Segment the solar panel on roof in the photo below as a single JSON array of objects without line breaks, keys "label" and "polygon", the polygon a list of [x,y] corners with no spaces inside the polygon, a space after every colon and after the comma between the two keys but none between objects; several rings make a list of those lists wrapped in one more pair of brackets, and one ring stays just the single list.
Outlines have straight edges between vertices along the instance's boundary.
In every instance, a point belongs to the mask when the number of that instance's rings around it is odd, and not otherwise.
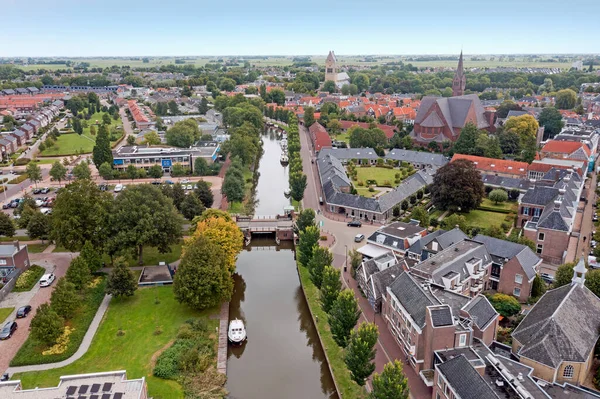
[{"label": "solar panel on roof", "polygon": [[103,394],[102,397],[102,399],[109,399],[111,395],[109,394]]},{"label": "solar panel on roof", "polygon": [[79,388],[79,389],[78,393],[81,394],[85,394],[87,391],[89,386],[87,385],[81,385]]},{"label": "solar panel on roof", "polygon": [[120,393],[115,393],[113,397],[115,399],[121,399],[123,397],[123,393],[122,393],[118,392]]},{"label": "solar panel on roof", "polygon": [[84,395],[81,395],[77,398],[80,399],[85,399],[88,398]]},{"label": "solar panel on roof", "polygon": [[102,390],[103,392],[107,392],[111,390],[112,389],[112,385],[114,384],[110,383],[104,383],[103,386]]},{"label": "solar panel on roof", "polygon": [[67,389],[66,393],[67,395],[71,395],[75,393],[77,389],[77,387],[75,386],[69,386]]},{"label": "solar panel on roof", "polygon": [[99,395],[92,395],[91,394],[90,399],[99,399]]},{"label": "solar panel on roof", "polygon": [[99,391],[101,386],[101,384],[92,384],[90,391],[91,393],[95,393]]}]

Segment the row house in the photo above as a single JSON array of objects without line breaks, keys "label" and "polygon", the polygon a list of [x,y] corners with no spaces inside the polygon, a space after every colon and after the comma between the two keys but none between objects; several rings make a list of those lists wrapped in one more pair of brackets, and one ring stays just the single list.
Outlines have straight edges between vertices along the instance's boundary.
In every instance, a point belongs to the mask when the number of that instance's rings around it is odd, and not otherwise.
[{"label": "row house", "polygon": [[2,132],[4,133],[0,133],[2,140],[4,140],[7,142],[6,149],[8,152],[4,155],[9,155],[17,151],[17,150],[19,146],[17,138],[12,134],[14,132]]},{"label": "row house", "polygon": [[455,244],[469,238],[457,226],[453,229],[448,231],[441,229],[436,230],[428,234],[410,246],[406,252],[406,257],[412,261],[418,263],[422,262]]},{"label": "row house", "polygon": [[478,242],[468,239],[459,242],[442,251],[411,268],[411,273],[420,277],[432,283],[445,287],[445,289],[467,296],[474,296],[483,291],[487,283],[489,273],[492,263],[492,259],[485,246]]},{"label": "row house", "polygon": [[321,151],[321,149],[326,148],[331,148],[332,142],[330,137],[325,128],[320,123],[316,122],[309,127],[310,136],[314,151],[317,153]]},{"label": "row house", "polygon": [[386,294],[382,301],[382,313],[387,326],[407,358],[410,366],[418,373],[434,368],[434,351],[451,348],[467,348],[474,338],[484,339],[490,344],[496,334],[498,323],[498,314],[484,296],[478,295],[472,298],[448,290],[436,284],[431,284],[410,272],[402,271],[387,289]]},{"label": "row house", "polygon": [[416,169],[436,169],[448,164],[448,159],[443,154],[439,154],[427,152],[402,149],[395,148],[388,152],[385,157],[387,159],[410,164]]},{"label": "row house", "polygon": [[17,148],[23,146],[29,139],[27,133],[20,129],[9,132],[11,136],[15,138],[17,146]]},{"label": "row house", "polygon": [[407,249],[416,242],[427,235],[427,229],[418,225],[418,223],[395,222],[380,228],[371,234],[367,239],[367,244],[358,249],[360,253],[367,257],[373,258],[381,255],[387,252],[391,252],[400,257],[404,257]]},{"label": "row house", "polygon": [[359,287],[368,300],[375,312],[380,312],[383,298],[387,289],[401,272],[409,269],[405,259],[396,257],[393,252],[388,252],[380,256],[363,261],[356,271],[356,280]]},{"label": "row house", "polygon": [[540,156],[543,158],[565,159],[585,162],[587,166],[591,156],[591,151],[586,144],[576,141],[568,141],[550,140],[544,145],[540,151]]},{"label": "row house", "polygon": [[535,160],[529,165],[528,172],[528,179],[531,181],[545,181],[553,183],[557,181],[555,178],[556,173],[561,170],[566,171],[573,171],[578,174],[580,178],[583,178],[587,170],[585,161],[548,158],[544,158],[539,160]]},{"label": "row house", "polygon": [[497,159],[477,156],[460,154],[455,154],[452,159],[452,161],[463,159],[472,161],[476,169],[479,170],[482,175],[491,175],[515,178],[523,179],[527,177],[527,172],[529,164],[525,162]]},{"label": "row house", "polygon": [[584,186],[583,182],[577,173],[569,172],[562,178],[552,185],[534,185],[520,198],[519,203],[518,226],[522,226],[524,236],[534,242],[536,246],[536,254],[548,263],[557,264],[564,263],[571,235],[575,233],[573,229],[579,203]]}]

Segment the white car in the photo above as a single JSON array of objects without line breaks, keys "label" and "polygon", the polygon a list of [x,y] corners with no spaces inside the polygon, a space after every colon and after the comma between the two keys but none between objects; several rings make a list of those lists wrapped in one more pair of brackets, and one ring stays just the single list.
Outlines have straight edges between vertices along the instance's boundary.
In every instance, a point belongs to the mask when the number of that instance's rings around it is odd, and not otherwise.
[{"label": "white car", "polygon": [[40,283],[40,287],[46,287],[50,286],[55,279],[55,275],[51,273],[47,274],[44,274],[41,278],[39,282]]},{"label": "white car", "polygon": [[189,184],[190,185],[187,185],[186,189],[189,190],[193,190],[193,185]]},{"label": "white car", "polygon": [[122,184],[117,184],[115,187],[114,192],[118,192],[122,191],[124,187],[123,186]]},{"label": "white car", "polygon": [[191,183],[190,182],[190,180],[188,179],[184,179],[180,182],[183,184]]},{"label": "white car", "polygon": [[41,207],[44,203],[44,201],[40,199],[36,199],[35,202],[35,206],[37,207]]}]

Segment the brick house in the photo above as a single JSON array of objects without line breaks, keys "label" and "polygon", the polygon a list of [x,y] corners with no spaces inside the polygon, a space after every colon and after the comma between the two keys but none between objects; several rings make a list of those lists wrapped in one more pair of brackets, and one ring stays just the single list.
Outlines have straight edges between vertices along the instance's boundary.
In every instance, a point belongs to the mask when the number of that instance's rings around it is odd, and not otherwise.
[{"label": "brick house", "polygon": [[591,153],[590,148],[582,142],[572,141],[549,140],[540,150],[540,154],[542,158],[546,157],[560,159],[571,159],[588,162]]},{"label": "brick house", "polygon": [[475,156],[471,155],[455,154],[452,159],[452,162],[458,159],[465,159],[473,162],[475,168],[483,174],[489,174],[497,176],[509,177],[523,179],[527,177],[527,172],[529,164],[525,162],[498,159]]},{"label": "brick house", "polygon": [[520,302],[526,303],[531,294],[532,284],[535,277],[538,272],[542,259],[535,254],[528,246],[516,243],[479,234],[473,240],[484,244],[492,259],[492,266],[489,270],[488,280],[486,289],[493,290],[510,295],[515,296]]},{"label": "brick house", "polygon": [[403,259],[397,259],[393,252],[389,252],[376,258],[363,261],[356,271],[356,280],[361,290],[368,300],[370,304],[376,312],[380,312],[382,300],[387,288],[403,270],[409,270]]},{"label": "brick house", "polygon": [[576,385],[584,383],[593,366],[594,350],[600,334],[600,299],[584,285],[586,271],[583,256],[575,268],[572,283],[546,292],[512,333],[512,352],[520,358],[521,363],[532,367],[535,376],[551,383],[568,383]]},{"label": "brick house", "polygon": [[321,151],[322,148],[329,148],[333,145],[330,137],[326,130],[322,125],[316,122],[309,127],[310,136],[314,151],[317,152]]},{"label": "brick house", "polygon": [[436,284],[430,284],[425,280],[404,270],[387,289],[386,295],[382,301],[382,313],[387,326],[406,356],[411,367],[418,373],[424,370],[432,369],[434,365],[434,352],[441,349],[468,347],[474,338],[473,320],[465,317],[474,316],[479,320],[483,330],[478,335],[495,337],[498,315],[487,299],[481,295],[473,299],[447,290]]},{"label": "brick house", "polygon": [[417,262],[421,262],[455,244],[468,238],[458,227],[448,231],[442,229],[436,230],[428,234],[410,246],[406,252],[406,256],[410,259]]},{"label": "brick house", "polygon": [[17,240],[12,243],[0,243],[0,276],[4,277],[10,274],[15,269],[26,270],[30,265],[27,245],[21,245]]}]

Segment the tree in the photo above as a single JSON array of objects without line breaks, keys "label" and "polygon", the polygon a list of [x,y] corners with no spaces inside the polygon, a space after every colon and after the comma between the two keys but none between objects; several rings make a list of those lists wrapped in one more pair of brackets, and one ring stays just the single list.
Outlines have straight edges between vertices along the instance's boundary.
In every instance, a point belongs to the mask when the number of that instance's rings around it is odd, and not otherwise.
[{"label": "tree", "polygon": [[[98,168],[105,162],[112,166],[113,162],[113,158],[108,128],[106,125],[103,125],[99,128],[95,144],[93,148],[92,157],[94,165]],[[103,114],[106,116],[110,119],[110,116],[107,114]]]},{"label": "tree", "polygon": [[186,195],[181,205],[181,212],[186,219],[191,220],[195,217],[202,214],[205,209],[204,205],[202,203],[194,193],[189,193],[191,194]]},{"label": "tree", "polygon": [[64,187],[57,195],[51,220],[51,238],[55,240],[57,244],[71,251],[79,251],[86,241],[90,241],[95,248],[101,248],[107,240],[109,228],[108,221],[109,210],[112,203],[112,195],[108,193],[103,193],[93,181],[87,180],[78,180]]},{"label": "tree", "polygon": [[360,316],[360,311],[358,307],[358,303],[351,289],[342,290],[334,302],[330,311],[328,320],[333,338],[340,347],[346,347],[350,335]]},{"label": "tree", "polygon": [[159,165],[153,165],[149,168],[148,173],[149,175],[154,178],[157,179],[161,178],[163,176],[164,172],[161,166]]},{"label": "tree", "polygon": [[55,288],[51,295],[51,305],[53,310],[60,316],[66,319],[70,319],[73,316],[79,305],[80,301],[76,291],[75,285],[67,280],[65,277],[59,279]]},{"label": "tree", "polygon": [[511,110],[520,111],[522,110],[521,106],[511,101],[504,101],[497,109],[496,114],[497,118],[501,118],[502,119],[506,118],[508,114]]},{"label": "tree", "polygon": [[310,107],[306,107],[304,110],[304,123],[307,128],[313,125],[315,122],[314,112],[314,108]]},{"label": "tree", "polygon": [[538,298],[542,296],[546,291],[546,285],[542,278],[538,275],[536,274],[535,276],[532,284],[531,297],[536,298]]},{"label": "tree", "polygon": [[103,125],[110,125],[112,121],[110,114],[106,113],[105,112],[102,116]]},{"label": "tree", "polygon": [[316,226],[315,217],[315,211],[311,208],[305,208],[300,211],[296,220],[296,231],[298,234],[305,231],[307,227],[312,226]]},{"label": "tree", "polygon": [[49,173],[53,180],[58,181],[60,186],[61,181],[65,179],[67,172],[67,170],[65,166],[61,164],[62,163],[58,160],[53,163]]},{"label": "tree", "polygon": [[329,265],[324,267],[322,275],[322,282],[320,290],[320,294],[321,306],[324,312],[329,313],[330,310],[341,291],[342,286],[340,270],[332,266]]},{"label": "tree", "polygon": [[554,107],[544,107],[539,116],[538,121],[541,126],[544,126],[544,139],[551,139],[561,131],[564,126],[560,112]]},{"label": "tree", "polygon": [[337,87],[334,81],[328,80],[327,82],[326,80],[323,86],[323,91],[330,92],[328,93],[332,93],[336,92]]},{"label": "tree", "polygon": [[517,314],[521,311],[521,306],[517,299],[513,296],[499,293],[495,293],[490,299],[490,302],[498,313],[504,317],[508,318]]},{"label": "tree", "polygon": [[245,191],[245,183],[242,177],[236,174],[230,173],[229,174],[230,170],[228,170],[222,184],[221,190],[222,194],[226,196],[229,202],[240,202],[244,199]]},{"label": "tree", "polygon": [[128,178],[129,178],[133,181],[137,176],[137,169],[135,165],[131,164],[129,164],[126,169],[125,171]]},{"label": "tree", "polygon": [[136,280],[135,275],[131,270],[128,265],[124,262],[122,258],[118,258],[108,278],[106,288],[106,293],[118,298],[119,297],[129,297],[133,296],[138,287],[138,284]]},{"label": "tree", "polygon": [[102,257],[99,252],[95,249],[90,241],[86,241],[81,250],[79,256],[86,264],[91,272],[95,272],[99,270],[103,265]]},{"label": "tree", "polygon": [[293,200],[300,202],[303,198],[305,190],[307,186],[307,177],[304,173],[300,172],[300,173],[297,172],[290,175],[290,194]]},{"label": "tree", "polygon": [[205,114],[208,112],[209,108],[208,103],[208,99],[207,101],[206,97],[202,97],[202,98],[198,107],[199,113],[204,115]]},{"label": "tree", "polygon": [[175,183],[172,187],[172,197],[171,197],[175,206],[179,211],[181,207],[181,205],[185,197],[185,192],[183,186],[178,182],[179,183]]},{"label": "tree", "polygon": [[42,241],[48,239],[50,232],[50,225],[49,216],[37,211],[32,213],[26,226],[28,234],[31,239],[41,239]]},{"label": "tree", "polygon": [[172,201],[163,195],[160,189],[148,184],[142,184],[129,187],[117,196],[109,218],[109,225],[113,227],[111,237],[113,248],[118,249],[137,248],[139,265],[143,265],[143,246],[157,247],[160,253],[170,252],[170,245],[177,243],[182,235],[182,220]]},{"label": "tree", "polygon": [[426,210],[421,206],[418,206],[414,207],[411,213],[411,219],[418,220],[421,227],[425,227],[425,228],[429,226],[429,216]]},{"label": "tree", "polygon": [[555,104],[558,109],[570,109],[574,108],[577,102],[577,93],[571,89],[564,89],[558,91],[555,98]]},{"label": "tree", "polygon": [[386,364],[381,374],[375,373],[372,382],[372,390],[368,399],[409,399],[410,395],[409,394],[408,381],[403,372],[403,364],[398,360],[394,360],[394,361]]},{"label": "tree", "polygon": [[219,210],[210,210],[199,218],[196,227],[193,237],[205,236],[217,244],[225,251],[225,258],[226,264],[232,275],[236,270],[236,260],[243,247],[243,235],[236,223],[232,220],[230,216]]},{"label": "tree", "polygon": [[366,147],[374,148],[384,147],[387,143],[387,138],[385,134],[381,129],[377,128],[372,128],[366,129],[356,125],[349,128],[347,134],[348,134],[350,146],[353,148],[357,148]]},{"label": "tree", "polygon": [[206,209],[212,207],[214,201],[214,197],[209,185],[205,180],[200,180],[196,183],[196,187],[194,193],[202,203]]},{"label": "tree", "polygon": [[446,230],[451,230],[458,226],[459,230],[466,231],[467,229],[467,225],[466,218],[462,215],[457,214],[453,214],[446,217],[442,220],[442,228]]},{"label": "tree", "polygon": [[135,145],[136,140],[135,136],[131,135],[128,135],[126,141],[129,146],[131,146]]},{"label": "tree", "polygon": [[31,322],[30,328],[31,330],[31,337],[36,341],[47,346],[52,346],[62,334],[63,330],[63,319],[52,309],[48,303],[42,303],[39,307]]},{"label": "tree", "polygon": [[372,374],[375,369],[374,361],[376,353],[375,346],[377,342],[379,334],[377,325],[373,323],[364,322],[359,325],[358,330],[352,330],[346,352],[345,358],[345,362],[351,374],[351,378],[360,386],[365,385],[366,379]]},{"label": "tree", "polygon": [[225,250],[213,240],[206,236],[201,235],[185,246],[185,250],[174,279],[173,291],[176,299],[180,302],[197,309],[206,309],[230,300],[233,292],[233,282],[231,270],[227,263]]},{"label": "tree", "polygon": [[575,266],[575,262],[571,262],[560,265],[555,272],[554,279],[553,288],[557,288],[571,283],[574,274],[573,270]]},{"label": "tree", "polygon": [[210,171],[208,164],[205,159],[199,157],[195,159],[194,164],[194,174],[200,176],[204,176],[209,175]]},{"label": "tree", "polygon": [[508,193],[503,189],[494,189],[489,193],[488,198],[496,204],[494,205],[498,205],[498,203],[502,203],[507,201],[508,199]]},{"label": "tree", "polygon": [[320,237],[320,232],[317,226],[308,226],[305,230],[300,232],[299,236],[300,242],[298,249],[298,260],[300,264],[308,268],[309,263],[312,258],[313,251],[313,247],[317,244]]},{"label": "tree", "polygon": [[431,186],[431,198],[434,205],[439,209],[459,210],[462,212],[467,212],[478,207],[483,199],[485,192],[480,173],[471,161],[462,159],[457,160],[447,164],[438,170],[434,176],[433,183]]},{"label": "tree", "polygon": [[87,162],[83,161],[80,162],[80,163],[73,168],[72,172],[76,179],[79,180],[87,179],[87,180],[91,179],[91,171]]},{"label": "tree", "polygon": [[[162,142],[160,138],[160,137],[156,131],[151,131],[144,135],[144,140],[146,144],[151,145],[160,145]],[[129,136],[132,137],[134,136]]]},{"label": "tree", "polygon": [[178,115],[180,112],[177,103],[173,100],[172,100],[167,103],[170,115]]},{"label": "tree", "polygon": [[78,256],[78,257],[72,260],[68,269],[66,273],[66,278],[69,282],[73,283],[77,290],[83,290],[91,280],[92,276],[89,268],[86,262],[82,257]]},{"label": "tree", "polygon": [[111,165],[107,162],[102,163],[98,169],[98,171],[99,175],[106,180],[108,180],[112,177],[113,173],[113,171]]},{"label": "tree", "polygon": [[179,147],[188,148],[200,137],[200,133],[197,122],[192,119],[185,119],[187,120],[176,122],[166,133],[166,140],[168,145]]},{"label": "tree", "polygon": [[475,150],[477,146],[477,141],[480,133],[476,125],[471,122],[467,122],[461,131],[458,139],[454,145],[452,149],[454,153],[472,155],[476,155]]},{"label": "tree", "polygon": [[351,270],[352,277],[354,278],[356,273],[357,268],[362,264],[363,258],[362,254],[355,249],[352,249],[349,254],[350,258]]},{"label": "tree", "polygon": [[13,221],[11,217],[6,213],[0,213],[0,235],[7,237],[13,237],[15,234],[15,226]]},{"label": "tree", "polygon": [[[353,76],[352,80],[352,84],[356,85],[358,92],[362,92],[366,90],[367,90],[370,85],[370,81],[369,76],[363,73],[358,73]],[[352,91],[352,87],[350,90]]]},{"label": "tree", "polygon": [[31,162],[27,165],[26,169],[26,173],[28,177],[36,186],[37,188],[37,183],[42,180],[42,173],[40,168],[35,162]]},{"label": "tree", "polygon": [[333,256],[329,249],[322,247],[318,245],[314,245],[313,248],[312,256],[307,266],[310,272],[310,276],[311,280],[316,287],[320,289],[321,287],[323,276],[323,271],[326,266],[331,266],[333,262]]}]

